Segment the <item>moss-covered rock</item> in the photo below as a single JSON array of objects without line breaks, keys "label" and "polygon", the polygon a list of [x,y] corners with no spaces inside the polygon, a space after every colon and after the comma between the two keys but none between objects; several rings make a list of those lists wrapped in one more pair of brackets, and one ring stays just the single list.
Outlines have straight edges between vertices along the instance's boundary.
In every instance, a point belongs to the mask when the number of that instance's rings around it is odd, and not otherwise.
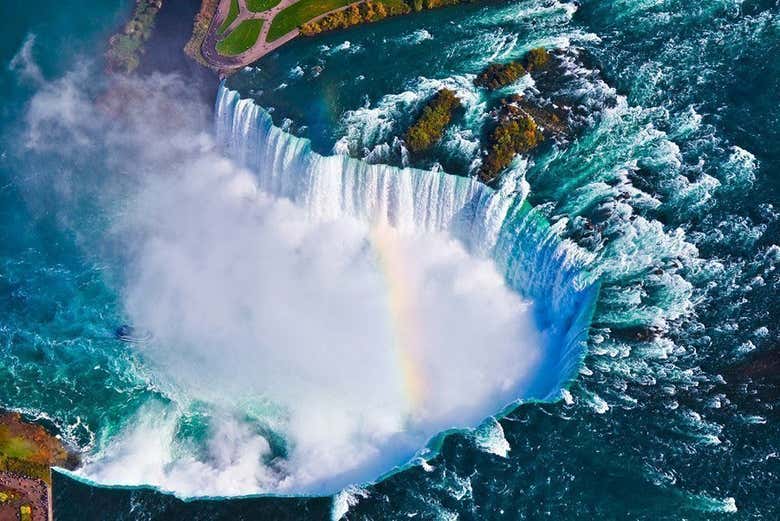
[{"label": "moss-covered rock", "polygon": [[497,90],[513,83],[526,74],[524,66],[519,62],[510,62],[503,64],[495,63],[491,64],[476,77],[474,81],[476,86],[483,87],[492,90]]},{"label": "moss-covered rock", "polygon": [[404,138],[408,150],[414,153],[419,153],[429,149],[440,140],[447,127],[451,122],[455,112],[462,106],[454,91],[445,88],[440,90],[427,104],[416,121],[407,131]]},{"label": "moss-covered rock", "polygon": [[502,100],[502,105],[497,114],[497,124],[489,136],[488,140],[487,153],[484,157],[477,176],[481,181],[488,184],[496,180],[500,175],[512,162],[518,154],[528,153],[539,145],[545,139],[542,133],[533,117],[524,110],[509,100]]},{"label": "moss-covered rock", "polygon": [[530,50],[526,55],[524,59],[526,69],[530,72],[537,70],[542,70],[549,66],[551,61],[551,54],[543,47],[539,47]]},{"label": "moss-covered rock", "polygon": [[549,102],[543,102],[530,99],[521,95],[513,95],[503,100],[503,104],[510,104],[533,118],[545,138],[553,137],[557,139],[564,138],[572,133],[568,123],[567,112]]}]

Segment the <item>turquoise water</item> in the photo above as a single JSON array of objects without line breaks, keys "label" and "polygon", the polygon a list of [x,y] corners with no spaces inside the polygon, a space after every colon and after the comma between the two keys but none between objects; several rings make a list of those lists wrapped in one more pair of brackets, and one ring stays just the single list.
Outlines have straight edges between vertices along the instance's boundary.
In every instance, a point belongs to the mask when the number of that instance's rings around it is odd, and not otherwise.
[{"label": "turquoise water", "polygon": [[[408,165],[396,137],[426,96],[442,85],[454,86],[466,101],[466,111],[435,152],[410,166],[468,175],[479,153],[475,143],[486,122],[482,114],[498,100],[474,91],[469,78],[490,60],[514,58],[538,44],[557,49],[569,75],[550,86],[519,85],[530,96],[568,101],[580,132],[568,144],[548,145],[528,164],[516,164],[515,174],[528,181],[527,202],[552,222],[555,233],[576,251],[589,279],[602,282],[585,361],[573,386],[556,403],[523,405],[486,432],[448,437],[429,466],[416,466],[374,485],[327,499],[246,499],[239,502],[184,503],[151,491],[100,490],[58,475],[55,487],[57,518],[195,518],[238,517],[319,518],[346,512],[346,519],[421,519],[584,518],[699,519],[776,517],[778,487],[776,381],[764,377],[755,356],[776,360],[778,147],[777,64],[779,12],[773,2],[713,2],[700,6],[673,2],[584,2],[580,5],[526,2],[449,9],[293,43],[227,83],[272,112],[275,123],[291,132],[274,150],[298,145],[293,135],[308,138],[320,154],[345,153],[379,164]],[[96,234],[101,223],[62,223],[85,214],[63,214],[51,206],[62,200],[40,194],[52,177],[17,148],[25,105],[37,88],[34,80],[5,69],[0,240],[3,356],[0,403],[49,416],[73,444],[96,451],[148,402],[169,403],[135,349],[114,339],[113,330],[124,321],[115,276],[85,244],[84,229]],[[3,33],[3,60],[8,64],[31,32],[36,35],[33,53],[44,77],[54,79],[75,68],[121,13],[108,6],[102,15],[74,16],[82,10],[13,12],[13,30]],[[247,141],[222,129],[225,145],[262,175],[278,174],[284,190],[284,170],[267,172]],[[542,295],[570,285],[543,278],[516,281],[520,289]]]}]

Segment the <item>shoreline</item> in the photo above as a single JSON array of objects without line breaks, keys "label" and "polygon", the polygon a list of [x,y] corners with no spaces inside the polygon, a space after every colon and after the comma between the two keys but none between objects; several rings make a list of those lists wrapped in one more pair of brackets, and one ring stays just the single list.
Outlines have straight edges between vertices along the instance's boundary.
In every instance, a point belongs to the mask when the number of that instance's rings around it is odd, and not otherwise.
[{"label": "shoreline", "polygon": [[[200,47],[200,56],[208,67],[218,72],[221,76],[228,75],[257,61],[301,35],[310,38],[323,34],[426,11],[470,3],[476,3],[481,0],[429,0],[422,2],[411,0],[362,0],[354,1],[314,15],[297,23],[294,28],[270,40],[268,38],[279,15],[307,0],[283,0],[263,11],[252,11],[247,8],[246,0],[220,0],[211,18],[208,29]],[[222,55],[216,46],[241,25],[250,20],[262,20],[262,26],[256,39],[246,50],[234,55]],[[231,20],[231,6],[238,5],[238,12]],[[340,25],[331,23],[335,17],[342,19]],[[230,23],[223,32],[219,29],[230,19]],[[203,0],[203,6],[215,0]],[[361,13],[356,19],[349,21],[356,13]],[[200,63],[198,57],[190,55],[192,59]],[[342,17],[348,10],[350,15]],[[381,12],[375,11],[381,5]],[[195,26],[203,22],[199,20]]]},{"label": "shoreline", "polygon": [[52,493],[51,486],[52,478],[51,467],[58,466],[74,468],[79,463],[77,454],[68,450],[59,438],[38,423],[25,419],[20,413],[0,410],[0,519],[17,519],[16,514],[23,520],[36,521],[44,521],[52,518]]}]

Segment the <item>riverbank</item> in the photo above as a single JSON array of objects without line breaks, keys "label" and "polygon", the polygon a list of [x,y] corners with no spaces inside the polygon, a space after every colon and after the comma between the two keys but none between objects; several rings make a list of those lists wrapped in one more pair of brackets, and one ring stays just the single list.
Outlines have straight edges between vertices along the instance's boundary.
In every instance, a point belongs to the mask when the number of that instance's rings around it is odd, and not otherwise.
[{"label": "riverbank", "polygon": [[[300,35],[313,36],[322,33],[380,21],[384,19],[443,7],[475,2],[479,0],[362,0],[358,1],[342,0],[270,0],[266,2],[249,2],[245,0],[221,0],[211,18],[206,35],[202,40],[199,55],[192,52],[193,42],[201,41],[200,32],[214,0],[204,0],[203,7],[196,21],[188,52],[196,61],[224,74],[229,74],[258,60]],[[223,44],[229,40],[237,40],[227,47]],[[254,30],[248,30],[251,23]]]},{"label": "riverbank", "polygon": [[22,519],[33,521],[51,519],[50,492],[52,466],[60,466],[66,468],[75,468],[79,463],[77,455],[68,451],[62,442],[41,425],[27,421],[18,413],[0,411],[0,521]]}]

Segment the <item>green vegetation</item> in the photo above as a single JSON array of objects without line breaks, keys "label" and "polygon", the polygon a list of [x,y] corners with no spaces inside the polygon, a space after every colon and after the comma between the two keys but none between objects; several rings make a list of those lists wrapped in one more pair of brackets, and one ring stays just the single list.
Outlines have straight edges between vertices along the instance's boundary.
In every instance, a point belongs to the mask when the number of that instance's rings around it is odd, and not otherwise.
[{"label": "green vegetation", "polygon": [[525,65],[518,61],[510,62],[505,64],[495,63],[491,64],[477,76],[474,81],[476,86],[482,87],[492,90],[496,90],[513,83],[528,72],[536,70],[541,70],[545,68],[549,65],[551,58],[550,53],[544,48],[541,47],[530,50],[525,56],[523,61]]},{"label": "green vegetation", "polygon": [[501,64],[497,63],[491,64],[474,79],[475,86],[484,87],[490,90],[496,90],[513,83],[526,74],[526,70],[520,62],[509,62],[511,63]]},{"label": "green vegetation", "polygon": [[461,102],[456,96],[454,91],[447,89],[441,89],[428,103],[415,123],[407,131],[404,140],[409,150],[414,153],[420,153],[430,148],[440,140],[447,126],[451,123],[454,112],[461,107]]},{"label": "green vegetation", "polygon": [[0,504],[9,502],[17,498],[18,496],[19,495],[10,490],[0,490]]},{"label": "green vegetation", "polygon": [[256,12],[260,12],[265,11],[274,7],[279,4],[281,0],[246,0],[247,8],[251,11]]},{"label": "green vegetation", "polygon": [[299,28],[304,36],[313,36],[322,32],[345,28],[356,25],[378,21],[388,17],[410,13],[411,9],[403,0],[383,0],[379,1],[367,0],[341,10],[328,14],[318,20],[305,23]]},{"label": "green vegetation", "polygon": [[106,54],[109,70],[132,73],[140,64],[140,56],[144,51],[144,44],[151,37],[156,16],[162,5],[162,0],[139,0],[136,4],[133,16],[125,25],[122,33],[116,34],[109,39],[109,47]]},{"label": "green vegetation", "polygon": [[72,468],[76,463],[73,456],[68,453],[60,441],[49,433],[41,426],[25,422],[18,413],[7,413],[0,410],[0,471],[5,471],[50,482],[50,466],[57,465]]},{"label": "green vegetation", "polygon": [[[313,36],[323,32],[347,28],[359,24],[375,22],[389,17],[407,14],[413,11],[418,12],[424,10],[447,6],[474,2],[478,0],[366,0],[341,11],[330,13],[317,21],[310,21],[314,18],[332,9],[319,11],[318,13],[307,18],[304,16],[300,18],[299,27],[303,36]],[[280,32],[272,37],[269,32],[269,42],[285,33]],[[286,31],[294,29],[294,25],[287,25]],[[350,3],[345,1],[344,5]]]},{"label": "green vegetation", "polygon": [[273,20],[266,41],[271,42],[283,36],[296,28],[318,16],[338,8],[344,7],[350,4],[352,0],[302,0],[281,11]]},{"label": "green vegetation", "polygon": [[35,455],[37,450],[36,445],[31,441],[21,437],[12,435],[6,426],[0,426],[0,454],[12,458],[26,459]]},{"label": "green vegetation", "polygon": [[244,21],[226,37],[216,44],[216,48],[219,53],[226,56],[233,55],[237,55],[249,49],[254,45],[258,38],[263,24],[263,20],[252,19]]},{"label": "green vegetation", "polygon": [[540,70],[548,66],[551,58],[550,53],[543,47],[531,49],[526,55],[525,60],[526,67],[529,71]]},{"label": "green vegetation", "polygon": [[411,6],[413,10],[418,12],[424,10],[447,6],[473,2],[474,0],[406,0]]},{"label": "green vegetation", "polygon": [[532,117],[520,109],[511,105],[506,105],[496,127],[490,135],[488,154],[483,160],[479,173],[480,180],[487,184],[497,179],[500,173],[511,164],[517,154],[527,153],[542,142],[543,136]]},{"label": "green vegetation", "polygon": [[224,33],[231,24],[235,21],[238,16],[239,12],[238,0],[231,0],[229,10],[226,18],[220,26],[217,31],[218,35]]}]

